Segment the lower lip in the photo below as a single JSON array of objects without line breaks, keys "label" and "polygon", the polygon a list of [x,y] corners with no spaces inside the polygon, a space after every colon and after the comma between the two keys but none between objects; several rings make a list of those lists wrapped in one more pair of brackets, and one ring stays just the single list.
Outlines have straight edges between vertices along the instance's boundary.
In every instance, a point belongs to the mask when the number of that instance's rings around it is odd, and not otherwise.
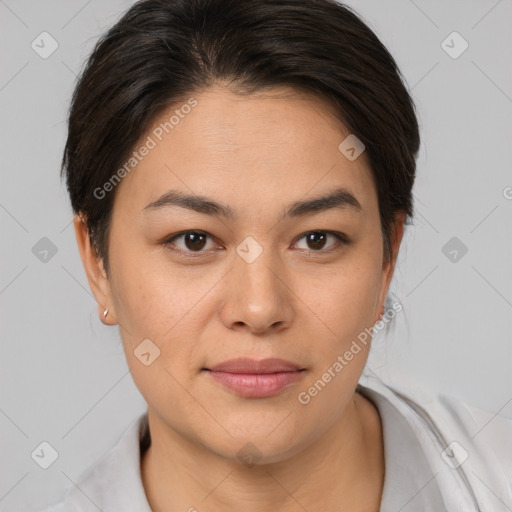
[{"label": "lower lip", "polygon": [[293,371],[265,374],[240,374],[217,371],[208,371],[207,373],[217,382],[241,396],[248,398],[261,398],[276,395],[284,389],[298,381],[302,375],[303,371]]}]

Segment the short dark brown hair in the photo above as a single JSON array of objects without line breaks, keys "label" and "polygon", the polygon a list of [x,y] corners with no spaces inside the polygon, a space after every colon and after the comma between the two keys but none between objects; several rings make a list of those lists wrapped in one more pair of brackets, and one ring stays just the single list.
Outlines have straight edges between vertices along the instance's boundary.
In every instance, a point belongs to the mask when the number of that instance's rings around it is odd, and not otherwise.
[{"label": "short dark brown hair", "polygon": [[108,236],[115,190],[99,199],[94,191],[103,186],[123,163],[158,115],[171,106],[218,83],[228,84],[235,93],[248,94],[279,86],[287,86],[322,97],[332,106],[333,112],[365,145],[365,153],[376,185],[386,260],[391,256],[390,236],[396,212],[403,211],[409,220],[413,215],[412,189],[420,140],[414,104],[405,86],[396,62],[374,33],[351,8],[332,0],[142,0],[134,4],[115,25],[99,39],[78,80],[71,103],[67,138],[62,163],[73,210],[85,219],[93,245],[108,271]]}]

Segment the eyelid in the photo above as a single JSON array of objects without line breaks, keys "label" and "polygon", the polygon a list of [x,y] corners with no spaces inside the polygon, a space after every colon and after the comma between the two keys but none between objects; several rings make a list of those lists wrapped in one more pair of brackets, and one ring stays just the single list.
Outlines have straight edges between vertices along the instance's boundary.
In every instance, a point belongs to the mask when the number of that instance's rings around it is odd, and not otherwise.
[{"label": "eyelid", "polygon": [[[212,249],[207,249],[196,251],[185,250],[175,246],[173,242],[174,240],[190,233],[201,234],[213,240],[216,238],[206,231],[190,229],[179,232],[163,239],[160,243],[171,250],[187,256],[185,257],[199,257],[205,253],[209,253]],[[341,246],[350,244],[351,240],[343,233],[327,230],[315,229],[313,230],[308,230],[299,236],[292,245],[303,239],[309,234],[318,232],[333,236],[337,239],[337,243],[334,244],[327,249],[311,250],[313,249],[297,249],[306,252],[309,254],[318,255],[326,254],[336,250]]]},{"label": "eyelid", "polygon": [[326,235],[331,235],[337,239],[337,242],[326,249],[315,250],[309,249],[297,249],[300,250],[305,251],[309,254],[322,255],[338,249],[340,245],[349,245],[351,242],[349,238],[343,233],[333,231],[318,229],[313,229],[315,230],[310,230],[299,236],[296,240],[293,245],[299,241],[305,238],[309,234],[318,232],[328,234]]},{"label": "eyelid", "polygon": [[173,242],[174,240],[190,233],[199,234],[208,237],[213,240],[214,238],[210,233],[200,230],[193,229],[189,230],[185,230],[174,234],[165,238],[160,242],[163,246],[172,250],[179,253],[184,254],[188,257],[197,257],[207,253],[213,249],[206,249],[199,251],[195,251],[185,250],[175,246]]}]

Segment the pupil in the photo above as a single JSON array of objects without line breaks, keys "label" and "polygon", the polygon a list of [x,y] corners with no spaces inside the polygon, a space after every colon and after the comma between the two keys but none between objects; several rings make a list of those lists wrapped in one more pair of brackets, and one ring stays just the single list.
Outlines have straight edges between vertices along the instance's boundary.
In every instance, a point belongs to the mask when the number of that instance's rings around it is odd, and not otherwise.
[{"label": "pupil", "polygon": [[186,245],[188,249],[201,249],[204,247],[205,243],[205,237],[203,234],[197,233],[190,233],[186,235],[185,240]]},{"label": "pupil", "polygon": [[[321,249],[323,246],[325,242],[325,233],[317,232],[313,232],[308,235],[307,239],[310,246],[313,245],[312,249]],[[320,241],[314,239],[317,237],[321,238],[320,239]]]}]

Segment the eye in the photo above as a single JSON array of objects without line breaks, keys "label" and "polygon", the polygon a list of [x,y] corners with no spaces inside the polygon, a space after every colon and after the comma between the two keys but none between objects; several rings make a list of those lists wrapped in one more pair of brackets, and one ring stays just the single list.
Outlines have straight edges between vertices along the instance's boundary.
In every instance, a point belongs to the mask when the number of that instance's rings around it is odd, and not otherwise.
[{"label": "eye", "polygon": [[[187,231],[174,235],[163,242],[164,245],[172,249],[187,253],[199,253],[204,252],[215,247],[215,245],[211,240],[210,235],[204,232],[198,231]],[[210,238],[210,245],[208,248],[208,238]],[[178,247],[175,249],[171,246]],[[181,241],[178,243],[175,241]]]},{"label": "eye", "polygon": [[[347,245],[350,243],[346,236],[340,233],[318,230],[316,231],[311,231],[304,234],[299,238],[299,242],[303,240],[305,241],[306,247],[297,247],[300,249],[304,249],[311,252],[329,252],[335,249],[341,245]],[[330,244],[327,249],[324,248],[329,237],[334,238],[334,243]]]},{"label": "eye", "polygon": [[[173,235],[162,242],[164,246],[174,251],[180,252],[189,257],[197,257],[206,252],[217,247],[208,233],[200,231],[190,230]],[[341,245],[348,245],[350,242],[346,236],[341,233],[319,230],[315,230],[303,234],[294,245],[295,247],[309,252],[326,253],[336,250]],[[302,240],[306,243],[306,247],[296,247]],[[334,241],[326,247],[326,243],[330,237]]]}]

